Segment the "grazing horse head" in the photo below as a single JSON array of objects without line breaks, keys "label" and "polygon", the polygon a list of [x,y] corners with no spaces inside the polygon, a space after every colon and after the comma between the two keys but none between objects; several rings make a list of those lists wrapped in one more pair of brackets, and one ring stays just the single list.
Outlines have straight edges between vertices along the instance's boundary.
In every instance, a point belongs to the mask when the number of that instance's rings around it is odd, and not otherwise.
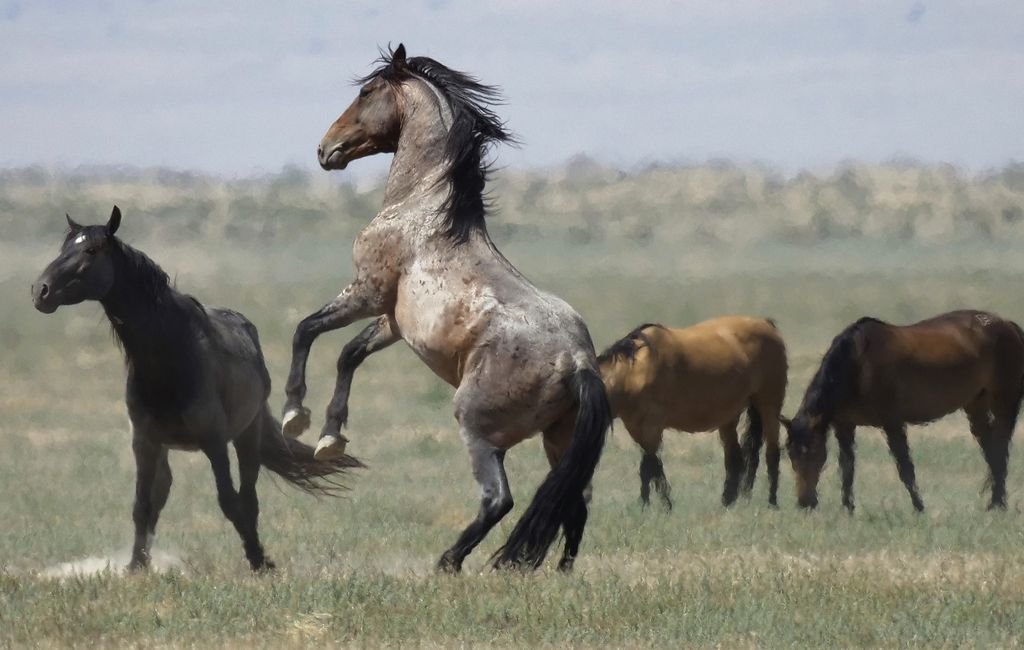
[{"label": "grazing horse head", "polygon": [[120,224],[121,212],[115,205],[107,224],[95,226],[80,226],[66,214],[69,230],[57,258],[50,263],[32,286],[32,294],[35,307],[42,313],[53,313],[59,306],[76,304],[88,300],[103,300],[115,283],[114,236]]},{"label": "grazing horse head", "polygon": [[781,421],[788,433],[786,447],[796,478],[798,506],[805,508],[815,508],[818,502],[817,485],[827,457],[826,439],[827,421],[819,415],[811,416],[800,413],[793,421],[781,417]]}]

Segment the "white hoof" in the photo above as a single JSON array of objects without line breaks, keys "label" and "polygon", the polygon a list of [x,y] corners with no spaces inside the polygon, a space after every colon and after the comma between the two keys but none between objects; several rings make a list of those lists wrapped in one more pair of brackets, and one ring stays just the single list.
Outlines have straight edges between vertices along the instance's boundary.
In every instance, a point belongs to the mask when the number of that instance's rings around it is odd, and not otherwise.
[{"label": "white hoof", "polygon": [[332,435],[328,435],[320,438],[313,456],[317,460],[332,460],[340,458],[344,456],[347,442],[345,438]]},{"label": "white hoof", "polygon": [[286,412],[282,420],[282,431],[285,436],[291,438],[297,438],[310,427],[310,410],[304,407],[297,409],[291,409]]}]

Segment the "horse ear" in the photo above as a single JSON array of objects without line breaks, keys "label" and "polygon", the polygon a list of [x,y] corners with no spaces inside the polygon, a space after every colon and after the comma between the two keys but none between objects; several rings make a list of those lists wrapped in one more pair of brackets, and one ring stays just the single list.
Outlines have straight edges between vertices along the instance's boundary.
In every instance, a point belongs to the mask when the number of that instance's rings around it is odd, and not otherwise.
[{"label": "horse ear", "polygon": [[66,213],[66,219],[68,224],[71,229],[76,230],[80,229],[82,227],[70,217],[68,213]]},{"label": "horse ear", "polygon": [[114,205],[110,218],[106,226],[107,234],[109,236],[113,236],[116,232],[121,222],[121,213],[118,206]]},{"label": "horse ear", "polygon": [[400,43],[393,53],[391,59],[392,65],[399,66],[404,66],[406,63],[406,52],[404,44]]}]

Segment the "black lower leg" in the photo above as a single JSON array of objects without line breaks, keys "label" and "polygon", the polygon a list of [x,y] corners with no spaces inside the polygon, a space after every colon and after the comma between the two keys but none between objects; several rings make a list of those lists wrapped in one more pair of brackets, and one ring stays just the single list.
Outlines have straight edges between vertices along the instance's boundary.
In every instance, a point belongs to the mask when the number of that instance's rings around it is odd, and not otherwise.
[{"label": "black lower leg", "polygon": [[456,573],[460,571],[465,558],[480,542],[487,534],[514,506],[503,465],[505,451],[496,449],[464,433],[464,438],[470,441],[469,446],[474,475],[482,491],[480,509],[476,518],[460,535],[455,544],[446,551],[438,561],[438,569],[445,572]]},{"label": "black lower leg", "polygon": [[305,381],[306,366],[311,347],[316,338],[323,333],[343,327],[353,320],[355,314],[349,301],[351,297],[351,285],[339,298],[303,319],[297,327],[293,336],[291,365],[285,388],[286,398],[284,412],[291,410],[301,411],[307,389]]},{"label": "black lower leg", "polygon": [[344,347],[337,362],[337,375],[334,393],[327,407],[325,422],[320,436],[340,436],[340,430],[347,424],[348,412],[348,403],[352,381],[355,371],[369,355],[387,347],[399,339],[393,335],[388,318],[384,316],[377,318]]},{"label": "black lower leg", "polygon": [[888,427],[885,430],[890,451],[896,463],[899,476],[906,488],[911,498],[913,507],[919,512],[924,510],[924,506],[918,492],[914,467],[910,454],[905,427]]},{"label": "black lower leg", "polygon": [[642,504],[645,506],[649,505],[651,483],[656,480],[659,476],[663,476],[663,468],[662,463],[655,452],[651,452],[645,451],[642,456],[639,471],[641,482],[641,487],[640,496]]},{"label": "black lower leg", "polygon": [[855,467],[855,445],[854,430],[836,427],[836,437],[839,448],[839,462],[841,473],[841,480],[842,502],[848,512],[853,512],[854,508],[853,488]]},{"label": "black lower leg", "polygon": [[981,441],[984,455],[990,471],[991,485],[991,494],[990,509],[1006,509],[1006,492],[1005,485],[1008,465],[1009,439],[998,427],[991,434]]},{"label": "black lower leg", "polygon": [[743,474],[744,464],[742,453],[737,449],[726,449],[724,464],[726,472],[726,477],[723,485],[722,502],[723,506],[729,506],[733,504],[738,496],[740,482]]},{"label": "black lower leg", "polygon": [[159,445],[137,435],[133,440],[133,449],[136,465],[136,485],[132,516],[135,534],[129,570],[138,570],[148,566],[150,559],[150,523],[153,511],[152,495],[161,449]]},{"label": "black lower leg", "polygon": [[767,472],[769,480],[769,491],[768,502],[770,506],[777,507],[777,493],[779,481],[780,450],[777,445],[768,447],[766,453],[766,458]]},{"label": "black lower leg", "polygon": [[[255,521],[251,520],[251,510],[246,513],[240,496],[234,489],[230,472],[230,464],[225,444],[211,446],[204,450],[209,459],[214,475],[219,505],[225,517],[232,523],[242,540],[246,556],[253,570],[264,569],[265,561],[264,553],[256,533]],[[247,493],[247,497],[254,498],[255,494],[253,489],[251,496]]]}]

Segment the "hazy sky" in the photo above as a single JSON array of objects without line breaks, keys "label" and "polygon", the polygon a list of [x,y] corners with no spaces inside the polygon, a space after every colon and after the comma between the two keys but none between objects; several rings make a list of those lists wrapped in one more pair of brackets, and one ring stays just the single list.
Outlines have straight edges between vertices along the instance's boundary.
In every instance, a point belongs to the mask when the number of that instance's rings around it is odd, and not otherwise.
[{"label": "hazy sky", "polygon": [[[521,150],[502,149],[499,162],[515,166],[550,165],[582,151],[624,166],[650,161],[700,161],[719,157],[766,162],[788,171],[852,158],[871,162],[904,155],[981,169],[1024,157],[1024,1],[810,1],[605,2],[584,0],[494,2],[429,0],[424,2],[280,2],[0,0],[0,165],[46,164],[72,167],[83,164],[161,165],[236,174],[276,170],[287,163],[315,167],[315,146],[325,130],[355,95],[348,80],[369,70],[378,45],[405,43],[410,55],[428,55],[504,88],[508,103],[498,111],[524,141]],[[352,165],[358,173],[381,169],[382,161]]]}]

